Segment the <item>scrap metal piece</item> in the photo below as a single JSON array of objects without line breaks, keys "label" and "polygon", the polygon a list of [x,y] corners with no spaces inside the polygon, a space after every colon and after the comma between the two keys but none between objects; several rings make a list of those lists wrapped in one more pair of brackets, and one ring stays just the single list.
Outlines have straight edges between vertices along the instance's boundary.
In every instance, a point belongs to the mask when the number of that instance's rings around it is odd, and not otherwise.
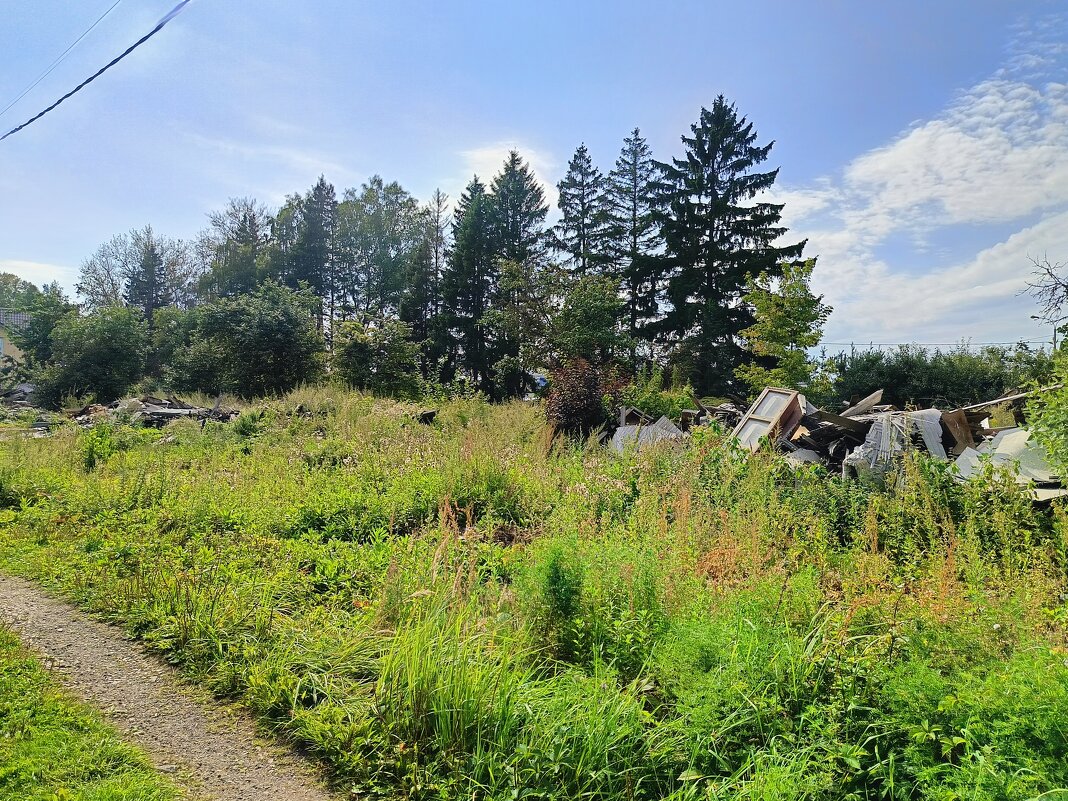
[{"label": "scrap metal piece", "polygon": [[967,448],[955,461],[957,479],[964,481],[981,474],[983,461],[987,460],[996,467],[1008,469],[1013,475],[1018,484],[1026,488],[1035,500],[1047,500],[1068,495],[1068,489],[1061,485],[1062,479],[1049,464],[1045,450],[1041,444],[1032,438],[1030,429],[1012,428],[1000,432],[992,439],[982,443],[975,448]]},{"label": "scrap metal piece", "polygon": [[613,450],[619,453],[624,453],[629,447],[633,447],[637,450],[664,440],[679,440],[687,435],[666,417],[662,417],[650,424],[640,425],[624,425],[617,428],[612,437],[610,444]]},{"label": "scrap metal piece", "polygon": [[912,412],[886,412],[876,415],[864,442],[843,460],[843,473],[847,475],[853,474],[861,478],[881,480],[913,442],[914,436],[918,436],[926,449],[931,455],[943,460],[947,458],[942,442],[941,413],[936,408]]}]

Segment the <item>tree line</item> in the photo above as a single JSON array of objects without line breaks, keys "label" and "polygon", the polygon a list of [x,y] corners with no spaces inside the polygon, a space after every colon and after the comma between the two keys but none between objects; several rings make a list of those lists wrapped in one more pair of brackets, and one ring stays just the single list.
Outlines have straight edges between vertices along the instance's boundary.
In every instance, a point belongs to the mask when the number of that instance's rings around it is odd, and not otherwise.
[{"label": "tree line", "polygon": [[[150,377],[208,391],[224,385],[245,394],[272,388],[259,381],[245,387],[219,377],[229,368],[208,357],[225,351],[226,313],[252,315],[256,303],[265,322],[272,304],[302,309],[314,330],[301,337],[310,352],[286,355],[320,369],[319,339],[326,354],[414,363],[412,381],[446,384],[461,381],[495,399],[521,395],[536,387],[543,373],[575,359],[632,370],[659,363],[700,394],[729,393],[743,386],[737,370],[752,363],[773,369],[783,354],[754,346],[745,334],[757,323],[750,293],[757,278],[772,288],[791,264],[798,265],[804,243],[783,245],[782,205],[761,201],[776,180],[777,170],[761,171],[773,144],[759,144],[754,126],[721,95],[690,128],[679,157],[659,162],[637,128],[627,135],[611,168],[599,170],[585,145],[578,146],[558,187],[559,222],[549,226],[546,193],[518,152],[512,152],[489,184],[474,176],[454,204],[439,190],[423,204],[397,183],[377,177],[340,193],[322,176],[307,192],[290,195],[275,212],[252,198],[232,199],[193,241],[178,241],[147,227],[113,237],[83,263],[77,286],[84,312],[128,327],[124,336],[144,342],[140,369]],[[338,373],[373,378],[374,362],[358,369],[337,364]],[[46,345],[35,357],[42,368],[52,357]],[[262,325],[252,324],[255,334],[271,341]]]}]

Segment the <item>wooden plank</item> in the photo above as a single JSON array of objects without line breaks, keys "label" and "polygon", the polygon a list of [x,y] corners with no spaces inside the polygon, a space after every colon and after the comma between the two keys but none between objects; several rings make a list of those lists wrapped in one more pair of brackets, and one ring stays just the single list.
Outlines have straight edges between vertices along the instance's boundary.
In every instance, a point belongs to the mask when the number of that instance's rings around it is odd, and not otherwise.
[{"label": "wooden plank", "polygon": [[830,423],[851,432],[865,436],[871,427],[871,423],[865,423],[857,420],[821,410],[818,410],[813,416],[824,422]]},{"label": "wooden plank", "polygon": [[949,412],[943,412],[941,421],[955,443],[951,449],[951,453],[958,456],[968,448],[974,448],[976,444],[972,432],[972,428],[969,422],[965,411],[959,409]]},{"label": "wooden plank", "polygon": [[841,413],[841,417],[851,417],[859,415],[871,410],[875,406],[879,404],[882,400],[884,390],[880,389],[873,393],[858,402]]}]

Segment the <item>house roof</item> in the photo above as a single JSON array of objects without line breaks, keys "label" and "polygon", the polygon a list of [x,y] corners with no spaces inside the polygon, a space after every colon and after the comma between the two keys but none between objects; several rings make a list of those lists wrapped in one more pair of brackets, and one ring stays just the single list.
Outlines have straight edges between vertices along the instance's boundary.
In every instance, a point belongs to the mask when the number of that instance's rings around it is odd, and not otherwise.
[{"label": "house roof", "polygon": [[21,311],[5,308],[0,308],[0,325],[9,329],[20,329],[25,327],[29,322],[31,316],[29,312]]}]

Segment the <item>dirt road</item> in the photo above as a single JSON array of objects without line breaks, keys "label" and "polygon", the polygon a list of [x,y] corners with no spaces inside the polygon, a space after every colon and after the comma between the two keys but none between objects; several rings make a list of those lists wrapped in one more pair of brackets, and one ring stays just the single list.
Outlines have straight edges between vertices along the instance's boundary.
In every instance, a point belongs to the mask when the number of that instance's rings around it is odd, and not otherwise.
[{"label": "dirt road", "polygon": [[146,751],[158,769],[169,774],[194,797],[224,801],[336,801],[337,797],[324,790],[308,763],[289,750],[256,736],[252,720],[242,712],[219,705],[181,685],[173,669],[145,652],[119,629],[94,620],[66,604],[51,598],[35,585],[21,579],[0,575],[0,619],[16,631],[23,643],[38,653],[44,662],[70,691],[99,708],[126,739]]}]

